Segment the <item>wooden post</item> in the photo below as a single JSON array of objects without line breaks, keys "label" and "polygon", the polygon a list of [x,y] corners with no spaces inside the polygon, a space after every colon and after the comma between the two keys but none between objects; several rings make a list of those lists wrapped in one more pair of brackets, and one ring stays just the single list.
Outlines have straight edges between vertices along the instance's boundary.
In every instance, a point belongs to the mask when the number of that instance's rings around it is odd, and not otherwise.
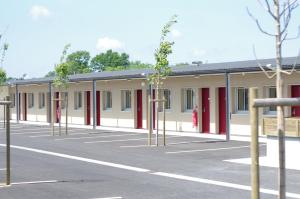
[{"label": "wooden post", "polygon": [[158,144],[159,130],[159,100],[158,102],[159,98],[159,83],[157,84],[156,97],[155,101],[156,107],[155,106],[156,110],[156,146],[160,145]]},{"label": "wooden post", "polygon": [[166,140],[165,125],[166,114],[165,111],[165,101],[166,103],[165,98],[163,98],[163,145],[166,146]]},{"label": "wooden post", "polygon": [[65,98],[65,102],[66,116],[66,121],[65,134],[68,135],[68,95],[66,95]]},{"label": "wooden post", "polygon": [[[6,106],[6,185],[10,185],[10,154],[10,103],[6,105],[4,107]],[[6,100],[7,101],[9,101],[9,97],[7,95]]]},{"label": "wooden post", "polygon": [[250,116],[251,132],[251,188],[252,186],[251,197],[253,199],[259,199],[260,197],[259,189],[260,189],[259,165],[259,152],[258,131],[258,108],[253,106],[254,104],[254,99],[256,99],[258,95],[258,89],[256,88],[250,88],[249,103]]},{"label": "wooden post", "polygon": [[152,112],[151,105],[152,105],[151,100],[151,93],[150,95],[149,101],[148,105],[149,103],[148,116],[148,126],[149,130],[148,135],[148,146],[151,146],[152,145],[151,140],[152,142],[151,138],[152,140],[152,120],[151,116],[152,118],[151,110]]},{"label": "wooden post", "polygon": [[59,107],[58,106],[59,110],[59,136],[61,136],[61,93],[59,93],[59,97],[58,101]]},{"label": "wooden post", "polygon": [[[3,106],[3,128],[7,127],[6,126],[6,106]],[[6,99],[7,98],[2,99],[5,101]]]}]

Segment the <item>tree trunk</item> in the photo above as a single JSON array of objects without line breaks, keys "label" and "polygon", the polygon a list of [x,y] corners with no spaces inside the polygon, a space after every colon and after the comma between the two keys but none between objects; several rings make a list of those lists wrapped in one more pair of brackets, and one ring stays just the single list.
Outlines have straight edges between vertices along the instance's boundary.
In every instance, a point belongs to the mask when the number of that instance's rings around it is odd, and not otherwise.
[{"label": "tree trunk", "polygon": [[[277,121],[278,143],[278,147],[279,167],[278,178],[279,178],[278,182],[279,194],[278,198],[281,199],[285,199],[285,194],[286,190],[285,179],[285,136],[284,115],[284,111],[283,106],[278,106],[277,109]],[[283,81],[281,76],[282,64],[281,39],[281,28],[280,17],[279,13],[280,13],[279,7],[280,9],[279,0],[275,0],[274,3],[275,12],[276,20],[276,71],[277,75],[276,84],[277,98],[282,98],[283,96]]]}]

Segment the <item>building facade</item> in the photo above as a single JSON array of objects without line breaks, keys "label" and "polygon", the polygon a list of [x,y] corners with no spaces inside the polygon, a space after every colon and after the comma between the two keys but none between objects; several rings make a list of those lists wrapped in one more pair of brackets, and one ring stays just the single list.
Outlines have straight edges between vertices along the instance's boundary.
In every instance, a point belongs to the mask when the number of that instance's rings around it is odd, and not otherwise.
[{"label": "building facade", "polygon": [[[68,120],[70,124],[90,125],[95,127],[102,126],[129,128],[148,128],[150,119],[155,120],[157,103],[149,105],[149,98],[155,98],[155,92],[151,92],[152,88],[148,85],[147,76],[154,71],[148,70],[133,70],[127,71],[103,72],[70,76],[70,82],[67,89],[60,91],[53,87],[51,78],[45,78],[26,80],[21,80],[10,82],[7,91],[13,102],[11,113],[12,119],[36,122],[51,122],[51,117],[56,122],[58,104],[52,98],[68,96]],[[211,64],[205,64],[198,66],[189,66],[172,68],[172,74],[163,81],[163,88],[159,93],[167,99],[165,103],[166,113],[166,130],[184,132],[191,132],[225,134],[227,130],[232,134],[250,135],[248,104],[248,88],[257,86],[259,98],[276,98],[275,79],[269,79],[263,74],[255,61],[236,62]],[[300,74],[295,72],[292,76],[284,75],[284,97],[300,97]],[[260,129],[262,125],[262,117],[276,117],[276,108],[271,107],[259,110],[260,122]],[[285,117],[300,117],[300,107],[285,108]],[[192,111],[198,106],[198,127],[193,125]],[[290,68],[294,62],[294,58],[285,58],[283,62],[285,68]],[[158,105],[160,119],[158,127],[162,129],[162,105]],[[66,105],[62,102],[62,121],[65,121],[65,109]],[[265,65],[270,63],[274,64],[274,59],[262,60]],[[151,117],[149,112],[152,108]]]}]

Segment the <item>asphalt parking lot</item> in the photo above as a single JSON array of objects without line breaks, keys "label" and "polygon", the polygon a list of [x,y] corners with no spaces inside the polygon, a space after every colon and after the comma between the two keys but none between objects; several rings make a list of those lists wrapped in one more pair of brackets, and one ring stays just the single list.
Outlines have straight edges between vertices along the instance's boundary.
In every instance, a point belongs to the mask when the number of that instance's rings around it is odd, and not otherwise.
[{"label": "asphalt parking lot", "polygon": [[[250,198],[250,165],[227,162],[225,160],[250,157],[250,150],[248,142],[231,141],[227,142],[221,140],[171,135],[167,135],[167,147],[147,146],[147,134],[127,132],[73,128],[69,128],[69,135],[51,136],[52,130],[49,126],[44,126],[13,123],[11,132],[12,178],[12,186],[6,187],[0,187],[0,198],[8,199],[13,198],[32,199],[49,198],[74,198],[78,199],[101,198],[134,198],[138,199],[153,198]],[[268,167],[261,167],[261,178],[262,198],[276,198],[277,183],[277,169]],[[288,198],[300,198],[300,171],[294,170],[287,170],[287,184]],[[5,182],[5,137],[4,130],[0,129],[0,182]],[[265,145],[261,143],[260,148],[261,155],[265,154]],[[160,136],[160,146],[163,138]],[[152,143],[156,140],[153,135]]]}]

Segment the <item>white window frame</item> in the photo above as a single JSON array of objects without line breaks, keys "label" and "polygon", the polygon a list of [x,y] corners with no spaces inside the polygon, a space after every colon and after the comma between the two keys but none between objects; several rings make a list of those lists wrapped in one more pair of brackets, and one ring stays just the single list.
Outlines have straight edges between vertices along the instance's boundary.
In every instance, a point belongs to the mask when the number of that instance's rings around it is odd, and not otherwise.
[{"label": "white window frame", "polygon": [[83,105],[82,107],[83,102],[82,104],[83,100],[82,95],[82,91],[75,91],[74,94],[74,110],[78,110],[82,109]]},{"label": "white window frame", "polygon": [[[183,99],[184,105],[183,103],[184,107],[183,105],[184,112],[192,112],[193,109],[196,104],[196,94],[195,89],[191,88],[184,88],[183,93]],[[191,106],[189,109],[187,101],[187,95],[188,91],[192,91],[193,96],[189,99],[193,100],[191,102]]]},{"label": "white window frame", "polygon": [[131,90],[121,90],[121,110],[124,111],[131,111],[132,107],[132,94]]},{"label": "white window frame", "polygon": [[27,97],[28,99],[28,108],[30,109],[34,107],[34,93],[28,93]]},{"label": "white window frame", "polygon": [[45,108],[45,102],[46,98],[45,97],[45,93],[43,92],[39,92],[38,97],[39,95],[39,100],[38,98],[39,102],[39,109],[41,109]]},{"label": "white window frame", "polygon": [[[171,99],[172,101],[171,96],[171,90],[169,89],[162,89],[160,93],[161,96],[163,97],[167,96],[165,94],[165,92],[169,92],[169,94],[168,98],[165,99],[168,101],[164,102],[165,103],[165,107],[165,111],[170,112],[172,108],[172,104]],[[163,110],[163,103],[158,103],[160,104],[159,108],[159,112],[162,112]],[[166,105],[167,104],[169,104],[169,106]]]},{"label": "white window frame", "polygon": [[[276,93],[275,99],[277,95],[276,87],[274,86],[267,86],[266,89],[265,88],[267,98],[272,98],[270,95],[270,89],[275,89],[275,95]],[[264,113],[264,114],[269,115],[276,115],[277,113],[276,108],[275,106],[275,110],[270,110],[270,107],[266,107]]]},{"label": "white window frame", "polygon": [[[245,114],[249,112],[249,104],[248,98],[249,94],[249,89],[246,87],[238,87],[236,88],[235,89],[235,113],[240,113]],[[243,98],[244,109],[239,110],[239,100],[238,91],[243,89],[245,91],[247,91],[247,95],[244,94]],[[248,104],[246,104],[246,100],[248,103]]]},{"label": "white window frame", "polygon": [[10,96],[10,100],[12,103],[11,104],[11,108],[15,108],[16,104],[16,97],[15,93],[12,93]]},{"label": "white window frame", "polygon": [[62,99],[61,104],[61,109],[65,109],[66,107],[66,101],[65,100],[67,96],[68,98],[68,92],[62,92],[61,95],[61,101]]},{"label": "white window frame", "polygon": [[[104,91],[103,94],[103,110],[106,111],[110,111],[112,108],[112,92],[110,91]],[[108,103],[107,96],[109,92],[110,96],[110,103]],[[108,106],[109,105],[111,106]]]}]

